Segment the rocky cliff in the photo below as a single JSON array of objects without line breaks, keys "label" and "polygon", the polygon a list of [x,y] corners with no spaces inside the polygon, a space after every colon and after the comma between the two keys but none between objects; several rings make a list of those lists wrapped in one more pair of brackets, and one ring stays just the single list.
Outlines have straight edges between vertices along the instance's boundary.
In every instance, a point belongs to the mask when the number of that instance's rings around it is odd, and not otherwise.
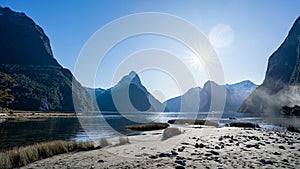
[{"label": "rocky cliff", "polygon": [[11,109],[36,111],[42,110],[47,111],[56,111],[73,112],[74,110],[72,94],[72,83],[73,81],[74,95],[75,99],[83,110],[95,110],[95,105],[90,96],[82,86],[76,80],[68,69],[64,69],[55,59],[52,52],[49,40],[42,28],[38,26],[35,22],[23,13],[15,12],[7,8],[0,7],[0,71],[10,75],[15,79],[16,83],[12,91],[15,98],[14,102],[10,106]]},{"label": "rocky cliff", "polygon": [[298,17],[292,27],[283,43],[280,46],[269,58],[268,65],[265,77],[263,84],[258,87],[245,101],[242,105],[239,110],[240,112],[253,113],[261,113],[280,112],[281,106],[287,105],[294,106],[295,104],[299,104],[300,100],[299,92],[300,76],[300,17]]}]

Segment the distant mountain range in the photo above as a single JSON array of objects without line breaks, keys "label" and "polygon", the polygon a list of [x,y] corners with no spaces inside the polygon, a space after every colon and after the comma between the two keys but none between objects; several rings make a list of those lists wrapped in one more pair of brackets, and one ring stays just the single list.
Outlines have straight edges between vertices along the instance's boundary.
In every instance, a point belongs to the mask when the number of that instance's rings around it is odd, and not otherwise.
[{"label": "distant mountain range", "polygon": [[[211,90],[213,89],[217,91],[222,88],[225,88],[226,94],[225,107],[225,111],[237,111],[237,110],[248,96],[257,86],[257,85],[248,80],[238,83],[230,85],[226,84],[227,85],[219,85],[212,81],[209,81],[205,83],[203,88],[197,87],[198,88],[193,88],[189,90],[184,94],[180,96],[167,100],[165,103],[168,110],[174,112],[183,111],[187,112],[192,111],[206,112],[210,110],[212,94]],[[199,110],[195,110],[198,106]],[[201,99],[194,99],[199,98]],[[180,104],[183,103],[183,105]]]},{"label": "distant mountain range", "polygon": [[300,17],[298,17],[292,27],[283,43],[280,46],[269,58],[268,65],[264,81],[245,101],[242,105],[239,110],[240,112],[253,113],[279,113],[282,107],[286,105],[291,106],[300,105],[300,39]]},{"label": "distant mountain range", "polygon": [[[206,82],[203,88],[200,87],[192,88],[182,95],[168,100],[163,103],[160,102],[153,96],[147,90],[142,84],[139,77],[135,72],[131,72],[130,74],[125,76],[120,80],[118,84],[106,90],[98,88],[93,91],[93,89],[86,89],[91,93],[95,93],[97,100],[99,108],[103,111],[117,111],[117,110],[126,112],[139,111],[164,111],[177,112],[181,111],[188,112],[195,112],[200,111],[202,112],[209,111],[211,103],[211,88],[216,89],[226,87],[226,92],[225,111],[236,111],[241,105],[245,99],[257,86],[249,80],[238,83],[230,85],[219,85],[212,81]],[[128,97],[128,102],[123,100]],[[116,103],[120,107],[116,109]],[[132,107],[127,105],[132,104]]]},{"label": "distant mountain range", "polygon": [[[74,112],[73,98],[80,107],[79,111],[90,110],[95,110],[96,106],[89,94],[73,76],[69,70],[62,67],[56,60],[53,55],[48,37],[45,34],[42,28],[35,24],[33,20],[28,17],[23,13],[15,12],[7,8],[0,7],[0,71],[9,75],[15,80],[16,85],[12,91],[12,95],[16,98],[9,108],[16,110],[21,110],[38,111],[42,110],[53,111]],[[73,83],[74,94],[72,99],[72,81]]]}]

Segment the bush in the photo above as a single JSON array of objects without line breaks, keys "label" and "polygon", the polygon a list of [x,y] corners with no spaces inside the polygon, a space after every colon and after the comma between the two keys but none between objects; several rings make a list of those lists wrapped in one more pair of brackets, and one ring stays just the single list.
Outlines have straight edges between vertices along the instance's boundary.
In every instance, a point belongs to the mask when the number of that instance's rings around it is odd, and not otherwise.
[{"label": "bush", "polygon": [[130,144],[129,138],[127,137],[120,137],[119,140],[119,144],[118,145]]},{"label": "bush", "polygon": [[287,131],[293,132],[300,133],[300,129],[297,128],[291,125],[287,126]]},{"label": "bush", "polygon": [[106,138],[101,138],[99,141],[100,147],[105,147],[111,145]]},{"label": "bush", "polygon": [[169,120],[168,123],[173,124],[183,124],[196,125],[200,125],[213,126],[217,127],[220,125],[217,123],[206,120],[201,120],[195,119],[197,120],[189,119],[171,119],[173,120]]},{"label": "bush", "polygon": [[233,122],[228,125],[231,127],[239,127],[254,128],[259,128],[261,127],[257,124],[255,124],[247,122]]},{"label": "bush", "polygon": [[143,124],[135,125],[125,126],[126,129],[128,129],[136,131],[146,131],[157,130],[164,129],[170,126],[168,125],[170,124],[164,123],[147,123]]},{"label": "bush", "polygon": [[181,133],[180,129],[173,127],[171,128],[166,128],[163,132],[162,140],[166,140],[167,139],[177,135],[180,135]]}]

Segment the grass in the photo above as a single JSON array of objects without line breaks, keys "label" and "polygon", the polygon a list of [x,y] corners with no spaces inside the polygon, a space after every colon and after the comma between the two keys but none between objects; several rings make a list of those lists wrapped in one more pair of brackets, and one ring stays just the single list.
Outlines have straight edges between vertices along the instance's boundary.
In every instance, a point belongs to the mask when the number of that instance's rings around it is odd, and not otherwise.
[{"label": "grass", "polygon": [[300,133],[300,129],[297,128],[291,125],[287,126],[287,131],[293,132]]},{"label": "grass", "polygon": [[179,135],[183,132],[180,131],[180,129],[173,127],[169,128],[166,128],[163,132],[162,140],[165,140],[174,136]]},{"label": "grass", "polygon": [[183,124],[196,125],[200,125],[213,126],[217,127],[220,125],[217,123],[206,120],[201,120],[195,119],[197,120],[189,119],[171,119],[173,120],[169,120],[168,123],[173,124]]},{"label": "grass", "polygon": [[92,142],[80,142],[80,143],[73,141],[65,141],[57,140],[59,141],[55,141],[40,143],[23,147],[14,148],[10,150],[8,150],[4,152],[0,152],[0,169],[18,168],[19,167],[26,165],[35,161],[54,156],[55,155],[61,154],[74,151],[83,151],[90,150],[94,149],[94,146]]},{"label": "grass", "polygon": [[231,127],[239,127],[254,128],[259,128],[261,127],[257,124],[255,124],[247,122],[232,122],[228,125]]},{"label": "grass", "polygon": [[127,137],[120,137],[119,140],[119,144],[117,145],[121,145],[130,144],[129,138]]},{"label": "grass", "polygon": [[135,131],[146,131],[157,130],[164,129],[170,126],[168,125],[170,124],[164,123],[147,123],[143,124],[135,125],[125,126],[126,129],[129,129]]},{"label": "grass", "polygon": [[99,141],[100,148],[101,147],[105,147],[111,145],[111,142],[110,144],[106,138],[101,138]]}]

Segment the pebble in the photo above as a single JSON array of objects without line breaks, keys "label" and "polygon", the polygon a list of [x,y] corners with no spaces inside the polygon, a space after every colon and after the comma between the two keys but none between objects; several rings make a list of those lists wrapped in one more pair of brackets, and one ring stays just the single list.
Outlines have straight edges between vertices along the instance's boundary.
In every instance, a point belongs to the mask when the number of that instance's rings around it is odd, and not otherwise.
[{"label": "pebble", "polygon": [[178,148],[178,152],[183,152],[185,148],[183,145],[182,147]]},{"label": "pebble", "polygon": [[275,152],[274,155],[281,155],[281,153],[277,152]]},{"label": "pebble", "polygon": [[172,155],[169,153],[161,153],[160,152],[159,157],[170,157]]},{"label": "pebble", "polygon": [[184,161],[182,160],[176,160],[175,163],[180,164],[178,165],[185,166],[186,165]]},{"label": "pebble", "polygon": [[212,153],[214,155],[219,155],[219,153],[215,151],[211,150],[210,153]]},{"label": "pebble", "polygon": [[158,157],[154,155],[149,156],[150,159],[157,159]]},{"label": "pebble", "polygon": [[176,166],[175,169],[185,169],[185,167],[183,166]]},{"label": "pebble", "polygon": [[195,146],[195,148],[204,148],[206,146],[204,144],[200,143],[201,144],[196,143]]},{"label": "pebble", "polygon": [[96,162],[100,163],[104,163],[104,160],[101,159]]},{"label": "pebble", "polygon": [[177,156],[179,154],[175,151],[171,151],[171,153],[173,156]]}]

